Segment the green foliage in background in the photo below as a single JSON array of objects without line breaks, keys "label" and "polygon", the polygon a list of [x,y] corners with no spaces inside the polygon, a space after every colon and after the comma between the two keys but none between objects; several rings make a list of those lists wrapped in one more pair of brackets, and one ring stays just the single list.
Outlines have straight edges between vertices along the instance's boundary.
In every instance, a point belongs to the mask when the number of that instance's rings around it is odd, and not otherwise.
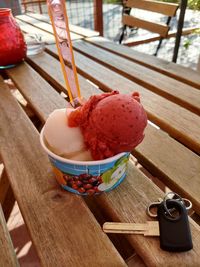
[{"label": "green foliage in background", "polygon": [[189,0],[188,3],[188,7],[192,9],[199,10],[200,10],[200,0]]},{"label": "green foliage in background", "polygon": [[[188,0],[188,4],[187,7],[191,9],[198,10],[200,10],[200,0]],[[179,2],[181,1],[179,0],[159,0],[163,2],[180,3]]]},{"label": "green foliage in background", "polygon": [[122,0],[104,0],[103,2],[106,4],[122,4]]},{"label": "green foliage in background", "polygon": [[[200,10],[200,0],[188,0],[188,8],[195,10]],[[118,4],[122,4],[122,0],[105,0],[102,2],[107,3]],[[178,3],[182,0],[160,0],[158,1],[165,2]]]}]

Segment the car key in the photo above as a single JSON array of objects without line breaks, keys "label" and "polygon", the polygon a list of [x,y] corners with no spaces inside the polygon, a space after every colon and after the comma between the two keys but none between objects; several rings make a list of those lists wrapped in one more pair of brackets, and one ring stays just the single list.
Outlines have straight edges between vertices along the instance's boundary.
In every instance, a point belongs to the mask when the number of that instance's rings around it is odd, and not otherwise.
[{"label": "car key", "polygon": [[180,251],[187,251],[193,248],[192,240],[191,235],[187,212],[186,208],[183,203],[178,200],[172,199],[168,199],[160,203],[158,207],[157,213],[158,217],[160,233],[160,247],[164,250],[177,252]]},{"label": "car key", "polygon": [[[108,222],[104,223],[103,227],[103,231],[107,233],[112,233],[135,234],[142,234],[145,236],[160,236],[160,247],[164,250],[176,252],[183,251],[187,251],[193,248],[192,240],[188,218],[187,210],[188,210],[192,207],[192,203],[187,199],[181,198],[177,193],[170,192],[165,196],[164,200],[160,199],[159,201],[150,203],[147,208],[147,214],[151,217],[157,218],[159,221],[149,221],[145,223],[120,223]],[[167,196],[172,193],[175,194],[175,198],[167,199]],[[151,208],[157,208],[157,213],[152,213]]]},{"label": "car key", "polygon": [[159,230],[159,223],[156,221],[149,221],[145,223],[125,223],[107,222],[103,224],[103,231],[106,233],[113,233],[132,234],[142,234],[145,236],[158,236],[160,235]]}]

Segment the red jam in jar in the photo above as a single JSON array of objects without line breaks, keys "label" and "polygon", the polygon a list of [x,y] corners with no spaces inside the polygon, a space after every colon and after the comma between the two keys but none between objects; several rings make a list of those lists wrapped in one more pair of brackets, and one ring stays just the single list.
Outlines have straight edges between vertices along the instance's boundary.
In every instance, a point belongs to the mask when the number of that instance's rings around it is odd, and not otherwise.
[{"label": "red jam in jar", "polygon": [[11,10],[12,9],[4,8],[0,8],[0,69],[11,67],[15,65],[21,61],[26,57],[26,53],[27,49],[25,41],[22,33],[17,23],[12,15]]}]

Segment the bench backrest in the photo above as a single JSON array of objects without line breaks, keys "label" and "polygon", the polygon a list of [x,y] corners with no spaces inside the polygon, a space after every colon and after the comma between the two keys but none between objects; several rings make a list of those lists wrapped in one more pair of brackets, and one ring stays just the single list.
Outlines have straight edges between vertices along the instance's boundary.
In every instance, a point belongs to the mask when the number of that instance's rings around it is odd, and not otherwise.
[{"label": "bench backrest", "polygon": [[23,6],[25,10],[26,13],[28,11],[28,7],[30,6],[32,7],[37,6],[39,9],[40,14],[44,13],[43,12],[42,8],[42,4],[46,4],[46,1],[44,0],[22,0],[21,3]]},{"label": "bench backrest", "polygon": [[[124,7],[130,9],[135,8],[158,13],[171,17],[175,16],[178,8],[178,4],[168,3],[164,3],[156,1],[136,0],[126,0],[128,1],[124,1]],[[147,20],[141,19],[129,14],[124,14],[122,17],[122,22],[124,25],[141,28],[152,32],[157,33],[162,37],[166,37],[168,33],[170,27],[168,25],[149,21]]]}]

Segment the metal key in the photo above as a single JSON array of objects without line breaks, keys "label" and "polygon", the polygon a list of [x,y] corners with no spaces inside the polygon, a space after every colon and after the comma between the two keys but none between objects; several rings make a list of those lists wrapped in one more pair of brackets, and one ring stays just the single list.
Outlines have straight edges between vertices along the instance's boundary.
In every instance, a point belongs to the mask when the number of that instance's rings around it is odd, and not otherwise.
[{"label": "metal key", "polygon": [[141,234],[145,236],[159,236],[160,234],[158,221],[149,221],[145,223],[121,223],[111,222],[107,222],[103,224],[103,231],[106,233],[113,233],[132,234]]},{"label": "metal key", "polygon": [[[187,251],[193,248],[192,239],[189,222],[188,218],[187,209],[191,208],[192,204],[189,200],[186,201],[176,194],[174,195],[179,198],[168,199],[166,196],[163,201],[152,203],[148,206],[148,214],[152,217],[157,217],[159,221],[149,221],[146,223],[118,223],[112,222],[108,223],[104,223],[103,227],[103,231],[107,233],[137,234],[142,234],[145,236],[159,236],[160,242],[160,247],[164,250],[176,252]],[[158,208],[157,209],[157,214],[152,214],[150,210],[154,207]]]}]

